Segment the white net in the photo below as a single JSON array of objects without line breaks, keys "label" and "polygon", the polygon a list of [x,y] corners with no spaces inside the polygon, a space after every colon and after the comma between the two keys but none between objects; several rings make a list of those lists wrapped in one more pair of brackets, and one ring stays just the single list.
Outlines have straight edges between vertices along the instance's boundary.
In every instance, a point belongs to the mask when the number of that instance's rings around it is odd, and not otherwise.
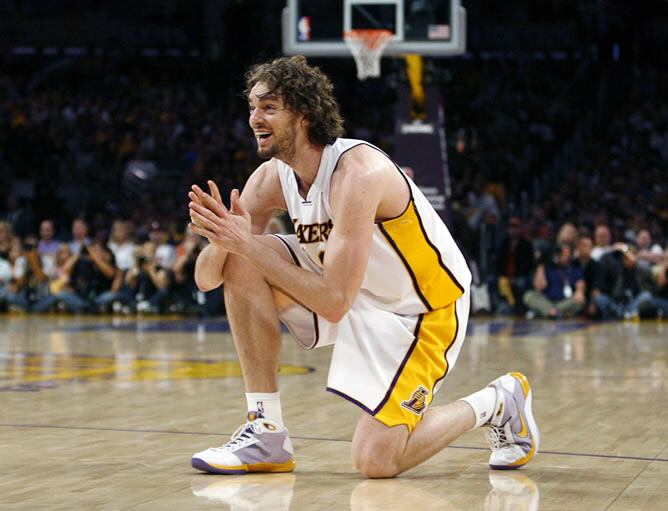
[{"label": "white net", "polygon": [[384,50],[394,35],[388,30],[365,29],[367,30],[352,30],[344,34],[344,39],[355,60],[357,68],[358,79],[364,80],[368,77],[376,77],[380,76],[380,61]]}]

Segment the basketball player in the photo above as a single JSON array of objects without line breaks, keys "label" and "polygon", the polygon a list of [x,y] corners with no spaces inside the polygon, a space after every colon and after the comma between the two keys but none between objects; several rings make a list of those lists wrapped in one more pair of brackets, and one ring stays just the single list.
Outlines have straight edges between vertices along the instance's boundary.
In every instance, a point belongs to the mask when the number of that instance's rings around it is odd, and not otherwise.
[{"label": "basketball player", "polygon": [[[257,141],[259,157],[268,159],[250,177],[242,193],[232,190],[229,210],[224,206],[215,183],[209,181],[210,194],[195,185],[189,194],[192,229],[210,242],[197,259],[195,277],[200,290],[208,291],[223,283],[228,317],[244,377],[248,409],[247,420],[227,444],[194,454],[191,464],[196,468],[210,473],[285,472],[294,470],[293,448],[283,423],[277,380],[281,335],[279,320],[286,325],[297,342],[305,349],[334,344],[326,389],[363,409],[352,440],[353,465],[366,477],[392,477],[428,459],[465,432],[486,425],[493,450],[489,463],[492,468],[519,468],[531,460],[539,447],[539,432],[532,415],[530,385],[522,373],[507,373],[476,393],[442,407],[428,406],[457,359],[465,336],[469,310],[470,272],[450,233],[418,188],[381,150],[363,141],[342,138],[342,121],[329,79],[302,57],[280,58],[251,68],[246,77],[250,125]],[[287,210],[294,224],[295,235],[261,234],[276,209]]]}]

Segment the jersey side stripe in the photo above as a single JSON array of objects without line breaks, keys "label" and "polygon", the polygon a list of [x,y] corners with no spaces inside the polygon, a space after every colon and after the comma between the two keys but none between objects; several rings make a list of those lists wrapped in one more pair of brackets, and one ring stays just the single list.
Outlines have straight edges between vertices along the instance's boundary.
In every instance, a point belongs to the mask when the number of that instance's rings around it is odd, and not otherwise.
[{"label": "jersey side stripe", "polygon": [[429,310],[443,308],[454,302],[463,295],[463,290],[442,262],[440,253],[428,238],[421,221],[414,202],[400,217],[379,224],[383,233],[402,259],[412,277],[418,295]]}]

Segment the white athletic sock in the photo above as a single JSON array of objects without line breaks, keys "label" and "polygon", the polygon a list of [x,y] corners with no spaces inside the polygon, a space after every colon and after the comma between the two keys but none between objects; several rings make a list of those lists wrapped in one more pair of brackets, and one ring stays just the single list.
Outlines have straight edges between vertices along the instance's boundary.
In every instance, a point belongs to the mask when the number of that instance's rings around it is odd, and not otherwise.
[{"label": "white athletic sock", "polygon": [[475,413],[475,426],[471,429],[476,429],[487,423],[492,416],[496,407],[497,393],[496,389],[492,387],[487,387],[461,399],[459,399],[469,404]]},{"label": "white athletic sock", "polygon": [[246,393],[247,406],[249,412],[254,411],[259,412],[266,418],[278,423],[283,427],[282,411],[279,392],[273,393]]}]

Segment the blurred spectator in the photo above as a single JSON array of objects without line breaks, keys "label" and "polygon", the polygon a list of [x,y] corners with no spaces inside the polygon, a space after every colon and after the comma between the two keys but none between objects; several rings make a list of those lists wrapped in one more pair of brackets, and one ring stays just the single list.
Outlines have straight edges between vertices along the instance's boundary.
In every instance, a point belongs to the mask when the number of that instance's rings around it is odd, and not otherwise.
[{"label": "blurred spectator", "polygon": [[611,243],[612,239],[610,230],[607,225],[602,224],[597,226],[596,227],[594,235],[594,246],[591,252],[591,258],[596,261],[600,260],[603,255],[611,251],[612,247]]},{"label": "blurred spectator", "polygon": [[576,256],[574,264],[581,269],[586,286],[586,300],[585,309],[587,317],[594,317],[596,314],[596,306],[593,300],[593,293],[598,281],[599,264],[591,258],[591,252],[593,248],[593,242],[590,236],[586,235],[581,235],[578,240]]},{"label": "blurred spectator", "polygon": [[532,244],[527,240],[522,231],[521,220],[517,217],[510,217],[508,224],[508,232],[501,244],[498,254],[496,272],[499,278],[497,287],[499,294],[512,309],[518,313],[524,313],[522,298],[525,292],[531,288],[531,278],[534,268],[534,258]]},{"label": "blurred spectator", "polygon": [[178,307],[178,310],[184,311],[191,310],[197,307],[198,301],[198,290],[194,280],[194,271],[196,258],[201,251],[205,242],[203,238],[193,232],[187,227],[185,232],[183,241],[176,247],[176,260],[172,268],[173,282],[171,292],[173,299]]},{"label": "blurred spectator", "polygon": [[11,226],[11,230],[13,234],[21,238],[24,238],[33,233],[34,223],[33,214],[29,202],[25,201],[27,204],[23,204],[15,195],[9,195],[6,202],[6,217]]},{"label": "blurred spectator", "polygon": [[135,261],[133,266],[126,274],[124,280],[126,287],[124,294],[129,295],[136,306],[138,312],[161,312],[169,295],[168,289],[169,285],[169,273],[158,263],[155,243],[147,241],[135,251]]},{"label": "blurred spectator", "polygon": [[656,290],[657,284],[652,276],[651,270],[638,265],[638,261],[634,249],[625,243],[616,243],[609,252],[602,256],[599,262],[598,282],[593,295],[598,311],[603,319],[616,319],[637,317],[643,308],[651,302],[653,294]]},{"label": "blurred spectator", "polygon": [[653,274],[655,278],[657,286],[656,293],[653,299],[653,304],[656,308],[657,315],[662,318],[668,318],[668,255],[662,264],[657,265],[653,270]]},{"label": "blurred spectator", "polygon": [[53,221],[49,219],[44,219],[40,225],[40,238],[37,246],[37,250],[41,260],[42,269],[47,276],[51,277],[55,268],[55,256],[60,244],[57,240],[54,239],[55,233],[55,229]]},{"label": "blurred spectator", "polygon": [[572,248],[567,243],[558,247],[552,260],[546,264],[539,264],[536,270],[534,278],[534,289],[526,292],[524,296],[524,301],[529,310],[541,317],[553,318],[572,317],[582,310],[585,305],[585,298],[586,290],[582,270],[572,262]]},{"label": "blurred spectator", "polygon": [[1,265],[4,267],[0,279],[0,303],[7,306],[11,309],[15,309],[21,311],[26,311],[30,308],[27,296],[24,291],[26,288],[25,284],[27,275],[27,260],[23,254],[23,250],[21,242],[19,238],[14,238],[6,259],[0,259],[7,263]]},{"label": "blurred spectator", "polygon": [[570,245],[573,250],[577,247],[579,234],[577,229],[572,223],[568,222],[564,223],[557,234],[556,241],[557,245],[567,244]]},{"label": "blurred spectator", "polygon": [[97,298],[107,291],[111,291],[114,286],[119,287],[120,283],[120,271],[115,268],[113,255],[109,249],[101,243],[94,242],[82,247],[79,255],[71,254],[68,245],[64,245],[59,260],[60,264],[57,271],[60,275],[52,283],[52,293],[37,303],[32,310],[36,312],[45,312],[56,306],[62,306],[66,311],[78,313],[85,312],[92,310]]},{"label": "blurred spectator", "polygon": [[10,224],[5,221],[0,221],[0,259],[8,259],[9,254],[12,244],[12,238],[13,238]]},{"label": "blurred spectator", "polygon": [[664,258],[664,251],[660,245],[652,242],[652,239],[650,231],[646,229],[640,229],[635,236],[635,241],[638,248],[637,256],[639,264],[651,267],[651,266],[662,262]]},{"label": "blurred spectator", "polygon": [[115,220],[112,225],[110,239],[108,245],[115,257],[117,267],[123,271],[130,269],[134,263],[135,244],[130,238],[130,234],[128,222],[123,220]]},{"label": "blurred spectator", "polygon": [[[31,306],[49,295],[49,276],[44,270],[42,264],[42,260],[37,249],[37,240],[33,237],[28,236],[24,241],[22,248],[22,253],[26,260],[25,271],[16,292]],[[47,261],[51,261],[52,266],[49,271],[53,272],[55,267],[55,251],[52,255],[53,259],[47,258]]]},{"label": "blurred spectator", "polygon": [[72,222],[71,232],[72,240],[69,244],[69,247],[73,255],[79,255],[81,249],[84,245],[88,245],[92,241],[88,237],[88,224],[84,219],[78,218]]},{"label": "blurred spectator", "polygon": [[162,224],[158,221],[153,221],[151,224],[149,234],[149,239],[156,248],[155,253],[155,261],[160,267],[166,270],[171,269],[176,260],[176,253],[174,247],[168,243],[168,235]]},{"label": "blurred spectator", "polygon": [[469,208],[467,212],[470,227],[477,230],[481,223],[489,223],[494,224],[500,219],[500,212],[495,197],[489,192],[487,180],[480,174],[476,176],[474,188],[469,194],[468,198]]}]

